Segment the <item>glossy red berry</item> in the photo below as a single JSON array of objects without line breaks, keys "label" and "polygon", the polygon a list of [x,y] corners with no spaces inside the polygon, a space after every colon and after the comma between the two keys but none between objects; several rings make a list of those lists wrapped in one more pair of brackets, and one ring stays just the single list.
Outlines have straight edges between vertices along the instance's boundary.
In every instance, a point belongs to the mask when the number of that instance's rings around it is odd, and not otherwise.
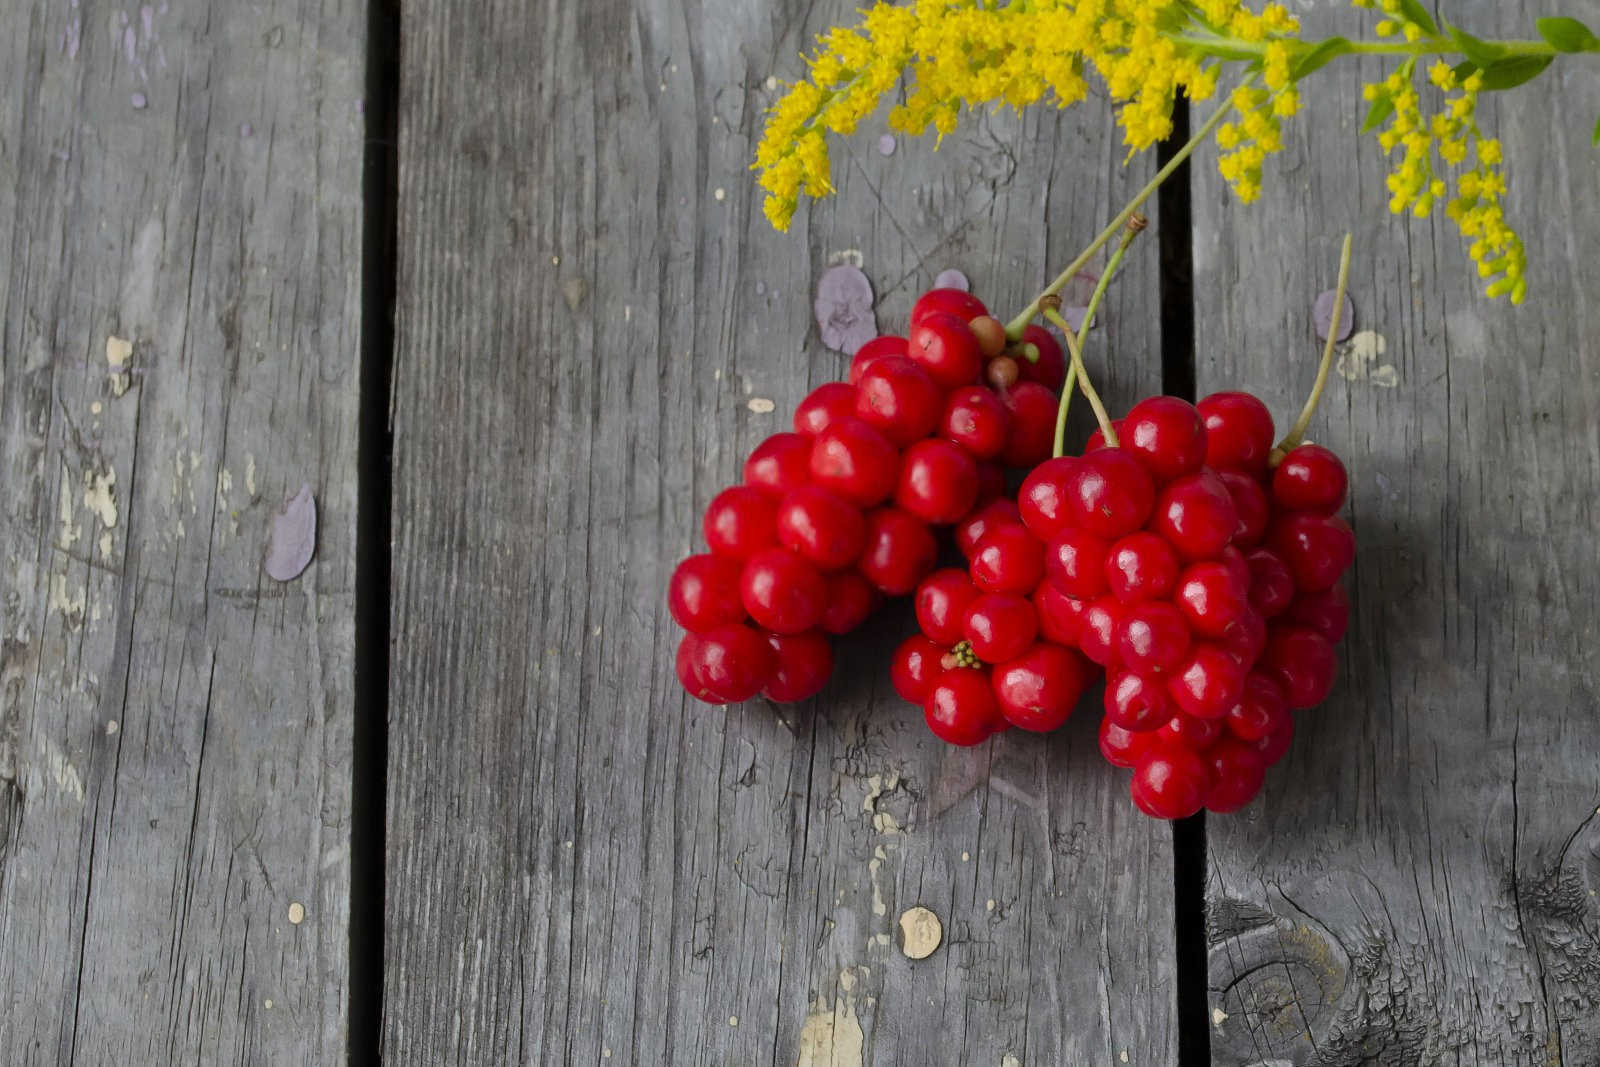
[{"label": "glossy red berry", "polygon": [[1218,470],[1236,470],[1257,473],[1265,470],[1275,437],[1275,428],[1271,414],[1263,403],[1251,394],[1239,392],[1222,392],[1203,398],[1197,405],[1207,432],[1206,465]]},{"label": "glossy red berry", "polygon": [[762,627],[780,634],[795,634],[811,629],[819,624],[827,607],[827,588],[822,573],[813,565],[795,553],[783,548],[771,548],[755,554],[746,563],[741,578],[741,596],[746,612]]},{"label": "glossy red berry", "polygon": [[992,673],[992,684],[1002,716],[1015,727],[1037,732],[1049,732],[1061,726],[1070,715],[1095,674],[1086,660],[1076,651],[1040,642],[1019,656],[995,667]]},{"label": "glossy red berry", "polygon": [[857,386],[856,415],[878,430],[896,446],[903,447],[930,435],[938,425],[944,405],[944,393],[922,367],[907,357],[884,356],[872,362],[864,371]]},{"label": "glossy red berry", "polygon": [[1212,560],[1190,565],[1179,577],[1173,599],[1189,626],[1197,635],[1212,638],[1222,638],[1245,612],[1249,611],[1248,587],[1224,564]]},{"label": "glossy red berry", "polygon": [[794,433],[779,433],[771,436],[756,447],[744,465],[744,480],[747,485],[781,496],[808,484],[812,440],[805,435]]},{"label": "glossy red berry", "polygon": [[947,440],[925,439],[914,444],[903,454],[895,500],[897,506],[929,523],[947,525],[954,523],[972,510],[979,491],[979,473],[976,460],[962,447]]},{"label": "glossy red berry", "polygon": [[939,429],[940,436],[961,446],[978,459],[993,459],[1003,452],[1009,432],[1010,415],[1006,406],[992,390],[979,386],[969,386],[953,390],[947,395]]},{"label": "glossy red berry", "polygon": [[708,703],[717,704],[737,703],[755,697],[768,682],[774,670],[773,651],[761,633],[747,625],[731,624],[700,634],[688,633],[680,644],[675,661],[676,672],[682,685],[691,696]]},{"label": "glossy red berry", "polygon": [[980,542],[991,533],[1003,526],[1022,526],[1017,506],[1012,500],[999,499],[977,508],[973,513],[958,523],[955,528],[956,543],[962,554],[970,559]]},{"label": "glossy red berry", "polygon": [[1031,468],[1050,457],[1053,447],[1058,397],[1051,390],[1035,382],[1022,381],[1006,391],[1003,398],[1010,415],[1007,441],[1001,457],[1009,467]]},{"label": "glossy red berry", "polygon": [[924,317],[910,329],[908,356],[922,367],[940,387],[946,390],[976,382],[982,367],[982,355],[977,338],[964,319],[950,314],[935,312]]},{"label": "glossy red berry", "polygon": [[1045,639],[1067,647],[1077,647],[1079,643],[1083,614],[1089,603],[1065,595],[1047,581],[1039,585],[1032,598],[1037,612],[1039,623],[1039,632]]},{"label": "glossy red berry", "polygon": [[856,630],[876,609],[881,601],[881,594],[855,570],[845,570],[826,575],[828,604],[820,624],[821,628],[829,634],[840,635]]},{"label": "glossy red berry", "polygon": [[914,304],[910,316],[910,323],[913,328],[932,314],[943,313],[954,315],[964,322],[989,313],[981,300],[966,291],[952,288],[936,288],[923,293]]},{"label": "glossy red berry", "polygon": [[1205,806],[1209,811],[1221,814],[1234,812],[1244,807],[1258,794],[1263,782],[1265,766],[1262,754],[1256,747],[1225,736],[1204,755],[1211,769],[1212,786],[1206,795]]},{"label": "glossy red berry", "polygon": [[1279,762],[1288,751],[1291,746],[1295,728],[1294,718],[1286,713],[1273,733],[1254,743],[1261,755],[1265,765],[1270,766]]},{"label": "glossy red berry", "polygon": [[1118,641],[1124,616],[1129,609],[1114,597],[1107,595],[1088,602],[1080,617],[1079,636],[1079,648],[1092,661],[1109,669],[1118,665]]},{"label": "glossy red berry", "polygon": [[972,583],[966,571],[954,568],[948,568],[936,571],[921,582],[917,588],[914,603],[916,618],[924,635],[946,647],[956,644],[962,639],[967,610],[982,594]]},{"label": "glossy red berry", "polygon": [[1001,722],[997,700],[992,690],[988,669],[956,668],[941,673],[934,681],[924,702],[925,721],[932,732],[947,743],[960,746],[971,746],[983,742]]},{"label": "glossy red berry", "polygon": [[1157,742],[1157,734],[1151,731],[1139,732],[1130,731],[1118,726],[1108,718],[1103,718],[1099,728],[1099,747],[1104,758],[1114,766],[1128,768],[1135,766],[1139,761]]},{"label": "glossy red berry", "polygon": [[897,648],[891,659],[890,668],[891,682],[897,693],[905,700],[920,705],[924,702],[933,683],[942,672],[941,661],[946,652],[945,648],[919,633],[907,639]]},{"label": "glossy red berry", "polygon": [[811,478],[814,484],[834,492],[860,507],[870,507],[885,500],[893,491],[898,477],[899,457],[895,448],[880,432],[858,418],[839,418],[816,436],[810,461]]},{"label": "glossy red berry", "polygon": [[1266,621],[1253,607],[1242,613],[1220,640],[1221,647],[1232,656],[1237,663],[1247,670],[1259,659],[1266,645],[1268,629]]},{"label": "glossy red berry", "polygon": [[1251,574],[1249,564],[1243,552],[1230,543],[1222,549],[1216,557],[1216,561],[1226,566],[1230,572],[1235,575],[1237,581],[1241,587],[1248,589],[1251,579]]},{"label": "glossy red berry", "polygon": [[1348,486],[1348,476],[1342,461],[1330,450],[1315,444],[1302,444],[1287,453],[1273,474],[1272,493],[1274,501],[1281,510],[1310,512],[1314,514],[1329,515],[1337,511],[1344,503]]},{"label": "glossy red berry", "polygon": [[776,523],[777,501],[763,491],[747,486],[738,486],[724,490],[713,499],[704,514],[703,529],[707,544],[713,553],[735,559],[745,559],[776,544]]},{"label": "glossy red berry", "polygon": [[1170,482],[1162,491],[1156,502],[1150,528],[1170,542],[1181,558],[1192,561],[1213,558],[1228,544],[1238,524],[1237,514],[1227,489],[1213,471],[1205,469]]},{"label": "glossy red berry", "polygon": [[725,625],[744,621],[745,613],[740,594],[741,564],[737,560],[711,554],[689,556],[677,566],[669,582],[668,603],[670,614],[684,629],[694,632],[704,632]]},{"label": "glossy red berry", "polygon": [[1049,330],[1034,322],[1025,327],[1021,340],[1024,345],[1032,344],[1037,352],[1037,359],[1018,358],[1018,364],[1021,380],[1037,383],[1054,392],[1059,392],[1065,380],[1066,362],[1061,344]]},{"label": "glossy red berry", "polygon": [[1180,711],[1156,732],[1157,744],[1182,747],[1198,753],[1206,752],[1221,736],[1224,729],[1222,721],[1197,718]]},{"label": "glossy red berry", "polygon": [[889,595],[903,595],[911,592],[936,566],[938,551],[937,542],[928,524],[896,508],[882,508],[868,513],[866,545],[857,565],[859,571],[880,591]]},{"label": "glossy red berry", "polygon": [[814,389],[797,407],[793,421],[795,432],[813,437],[821,433],[836,420],[856,416],[857,390],[854,385],[843,382],[828,382]]},{"label": "glossy red berry", "polygon": [[970,572],[975,585],[987,592],[1030,594],[1044,576],[1044,546],[1022,526],[1001,526],[984,537],[975,549],[970,562]]},{"label": "glossy red berry", "polygon": [[1135,604],[1168,596],[1176,584],[1181,566],[1175,552],[1165,539],[1148,532],[1141,531],[1126,536],[1113,543],[1106,558],[1104,567],[1109,590],[1124,604]]},{"label": "glossy red berry", "polygon": [[1171,603],[1164,601],[1148,601],[1127,608],[1118,631],[1117,659],[1127,669],[1150,676],[1164,675],[1178,667],[1184,660],[1191,642],[1190,632],[1182,613]]},{"label": "glossy red berry", "polygon": [[1107,541],[1080,530],[1069,529],[1060,533],[1047,545],[1045,553],[1045,575],[1047,580],[1069,596],[1092,599],[1108,591],[1107,570],[1107,559],[1111,546]]},{"label": "glossy red berry", "polygon": [[1221,719],[1239,700],[1247,670],[1227,650],[1217,645],[1202,642],[1194,645],[1187,659],[1173,673],[1168,682],[1169,692],[1180,709],[1191,716],[1203,719]]},{"label": "glossy red berry", "polygon": [[1249,596],[1252,606],[1266,619],[1274,618],[1288,609],[1295,596],[1294,580],[1286,564],[1269,549],[1257,548],[1247,556],[1251,574],[1251,582]]},{"label": "glossy red berry", "polygon": [[1158,745],[1147,751],[1135,767],[1131,784],[1131,795],[1136,806],[1148,816],[1163,819],[1180,819],[1194,814],[1200,810],[1211,788],[1211,772],[1207,762],[1194,752],[1180,746]]},{"label": "glossy red berry", "polygon": [[963,626],[963,633],[978,658],[988,663],[1001,663],[1019,656],[1033,644],[1037,636],[1038,620],[1034,605],[1023,597],[1007,593],[990,593],[980,597],[969,606]]},{"label": "glossy red berry", "polygon": [[1284,626],[1274,628],[1269,634],[1266,648],[1262,656],[1262,669],[1278,682],[1283,690],[1286,702],[1291,709],[1298,710],[1314,707],[1326,699],[1336,681],[1337,659],[1333,646],[1318,632],[1306,627]]},{"label": "glossy red berry", "polygon": [[1259,741],[1275,731],[1289,712],[1280,686],[1267,675],[1253,670],[1246,678],[1240,699],[1228,712],[1225,718],[1226,727],[1235,737],[1248,742]]},{"label": "glossy red berry", "polygon": [[823,570],[836,570],[854,562],[865,547],[866,523],[861,510],[852,503],[829,491],[815,486],[808,486],[794,491],[782,498],[777,511],[776,527],[779,543],[802,556]]},{"label": "glossy red berry", "polygon": [[1056,457],[1045,461],[1032,469],[1022,483],[1017,496],[1017,507],[1023,523],[1041,542],[1048,542],[1066,530],[1075,528],[1075,520],[1069,510],[1067,498],[1072,475],[1079,461],[1076,457]]},{"label": "glossy red berry", "polygon": [[1355,557],[1355,538],[1348,525],[1338,518],[1298,513],[1285,516],[1275,521],[1269,533],[1268,544],[1289,568],[1298,589],[1307,592],[1319,592],[1332,587],[1353,562]]},{"label": "glossy red berry", "polygon": [[798,702],[816,695],[825,685],[832,673],[834,660],[831,643],[825,634],[813,631],[792,635],[767,634],[767,640],[774,653],[773,672],[762,693],[769,699],[781,703]]},{"label": "glossy red berry", "polygon": [[906,356],[908,352],[908,342],[906,338],[892,335],[882,335],[867,342],[854,354],[848,373],[848,380],[851,385],[856,385],[865,369],[876,359],[885,356]]},{"label": "glossy red berry", "polygon": [[978,463],[979,479],[979,490],[974,509],[976,510],[1007,495],[1004,467],[997,462],[986,461]]},{"label": "glossy red berry", "polygon": [[1120,671],[1108,676],[1104,697],[1104,708],[1107,720],[1128,731],[1141,732],[1158,730],[1177,714],[1177,709],[1167,691],[1163,680],[1150,678],[1131,671]]},{"label": "glossy red berry", "polygon": [[1122,447],[1140,461],[1158,483],[1163,483],[1198,470],[1205,459],[1207,448],[1207,435],[1201,416],[1194,406],[1177,397],[1157,396],[1142,400],[1129,411],[1119,432]]},{"label": "glossy red berry", "polygon": [[1076,526],[1108,540],[1116,540],[1141,528],[1150,516],[1155,499],[1154,484],[1142,465],[1127,450],[1116,448],[1096,451],[1083,456],[1073,468],[1068,485],[1067,508]]},{"label": "glossy red berry", "polygon": [[1350,603],[1348,595],[1342,586],[1336,584],[1325,591],[1314,593],[1302,593],[1294,599],[1284,619],[1315,630],[1331,643],[1335,644],[1343,638],[1348,628],[1350,612]]},{"label": "glossy red berry", "polygon": [[1237,515],[1237,523],[1231,543],[1242,550],[1246,550],[1258,544],[1264,536],[1271,517],[1271,504],[1265,491],[1255,477],[1236,471],[1219,471],[1218,475],[1228,491]]}]

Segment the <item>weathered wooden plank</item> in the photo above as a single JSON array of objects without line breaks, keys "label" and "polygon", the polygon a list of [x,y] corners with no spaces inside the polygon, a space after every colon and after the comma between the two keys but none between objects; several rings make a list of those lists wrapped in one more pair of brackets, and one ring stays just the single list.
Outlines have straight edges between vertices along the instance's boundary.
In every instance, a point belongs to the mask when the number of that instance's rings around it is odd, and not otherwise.
[{"label": "weathered wooden plank", "polygon": [[[839,676],[818,701],[780,714],[758,703],[721,712],[685,701],[669,665],[678,637],[661,604],[669,568],[697,542],[699,511],[813,384],[842,376],[845,359],[822,349],[810,320],[813,284],[831,258],[858,253],[881,296],[881,322],[901,323],[915,291],[946,265],[967,269],[998,308],[1016,307],[1108,217],[1147,168],[1124,169],[1103,110],[979,118],[935,155],[922,143],[882,156],[873,134],[853,142],[836,167],[840,194],[781,237],[767,230],[746,169],[774,75],[798,74],[797,51],[852,4],[665,3],[532,6],[493,1],[405,7],[395,428],[395,530],[385,1053],[389,1062],[999,1063],[1172,1062],[1174,981],[1169,831],[1134,814],[1122,779],[1099,761],[1093,713],[1053,739],[1008,737],[968,757],[940,748],[886,684],[884,656],[910,623],[901,610],[843,655]],[[1158,386],[1155,243],[1151,242],[1112,298],[1118,353],[1107,382],[1121,404]],[[921,902],[944,918],[948,944],[923,964],[903,959],[890,940],[900,911]]]},{"label": "weathered wooden plank", "polygon": [[[1584,206],[1600,200],[1600,176],[1587,138],[1600,102],[1592,64],[1483,102],[1486,125],[1504,138],[1512,188],[1509,208],[1528,240],[1535,293],[1521,310],[1486,300],[1449,220],[1409,222],[1387,217],[1382,160],[1370,137],[1357,140],[1359,73],[1341,64],[1325,69],[1253,209],[1230,204],[1207,161],[1195,186],[1200,391],[1249,385],[1289,418],[1310,384],[1317,352],[1309,321],[1312,296],[1331,285],[1341,232],[1354,227],[1356,339],[1313,427],[1313,436],[1346,455],[1352,475],[1352,516],[1361,546],[1350,584],[1356,608],[1339,685],[1325,707],[1300,715],[1294,751],[1246,813],[1208,820],[1212,1011],[1215,1063],[1600,1063],[1600,816],[1600,745],[1594,733],[1597,603],[1593,540],[1600,462],[1593,413],[1599,400],[1594,292],[1600,236]],[[1528,36],[1538,5],[1457,1],[1443,13],[1476,31]],[[1316,11],[1307,19],[1319,33],[1353,25]]]},{"label": "weathered wooden plank", "polygon": [[[1,249],[0,551],[4,551],[3,694],[0,715],[0,1051],[5,1063],[339,1062],[345,1057],[354,543],[364,5],[180,0],[147,5],[6,2],[0,44],[0,245]],[[307,483],[323,505],[318,558],[298,581],[279,585],[261,573],[264,538],[280,500]]]}]

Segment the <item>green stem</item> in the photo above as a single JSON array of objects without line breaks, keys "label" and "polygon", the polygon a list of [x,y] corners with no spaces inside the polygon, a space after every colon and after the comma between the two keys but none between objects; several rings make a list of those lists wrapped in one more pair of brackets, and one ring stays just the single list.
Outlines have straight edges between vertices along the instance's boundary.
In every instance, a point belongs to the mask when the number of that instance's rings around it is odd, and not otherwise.
[{"label": "green stem", "polygon": [[1055,305],[1059,301],[1053,298],[1044,306],[1043,313],[1046,319],[1056,325],[1064,333],[1078,385],[1092,407],[1108,447],[1120,447],[1120,441],[1107,412],[1083,365],[1081,349],[1071,328]]},{"label": "green stem", "polygon": [[1352,236],[1347,232],[1342,246],[1337,285],[1323,355],[1312,390],[1298,418],[1288,433],[1273,450],[1273,456],[1279,458],[1302,442],[1325,388],[1332,362],[1332,356],[1339,333],[1348,279],[1352,248]]},{"label": "green stem", "polygon": [[[1460,53],[1460,45],[1447,36],[1433,36],[1414,41],[1351,41],[1347,54],[1430,56]],[[1173,41],[1194,46],[1202,52],[1226,58],[1239,58],[1264,55],[1269,44],[1276,40],[1296,40],[1291,37],[1254,41],[1206,33],[1189,32],[1170,35]],[[1553,56],[1558,53],[1550,43],[1540,40],[1505,40],[1484,42],[1501,50],[1505,56]],[[1304,41],[1306,52],[1317,47],[1322,41]]]},{"label": "green stem", "polygon": [[[1112,278],[1120,266],[1126,251],[1138,234],[1146,228],[1147,222],[1142,215],[1136,214],[1130,219],[1124,236],[1112,255],[1095,288],[1087,305],[1076,339],[1077,352],[1081,352],[1085,345],[1094,317]],[[1065,429],[1074,385],[1078,377],[1077,370],[1080,360],[1074,359],[1068,369],[1058,407],[1052,456],[1059,457],[1065,453]]]}]

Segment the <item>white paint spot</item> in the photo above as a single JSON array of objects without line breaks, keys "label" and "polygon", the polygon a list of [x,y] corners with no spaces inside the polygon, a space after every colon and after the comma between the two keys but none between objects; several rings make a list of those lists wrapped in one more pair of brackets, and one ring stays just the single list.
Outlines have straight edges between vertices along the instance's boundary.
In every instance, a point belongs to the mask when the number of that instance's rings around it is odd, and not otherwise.
[{"label": "white paint spot", "polygon": [[556,266],[560,266],[561,259],[559,255],[553,255],[551,259],[552,265]]},{"label": "white paint spot", "polygon": [[288,920],[293,925],[298,925],[303,922],[306,916],[306,911],[304,906],[301,902],[296,901],[289,903],[288,910]]},{"label": "white paint spot", "polygon": [[609,1059],[612,1055],[611,1049],[607,1046],[603,1046],[602,1053],[603,1058]]},{"label": "white paint spot", "polygon": [[272,1010],[275,1002],[270,998],[266,998],[263,1003],[265,1010]]},{"label": "white paint spot", "polygon": [[747,403],[747,408],[752,412],[758,414],[768,414],[773,412],[776,406],[773,400],[767,398],[753,397]]},{"label": "white paint spot", "polygon": [[1220,1008],[1214,1008],[1212,1015],[1213,1023],[1219,1026],[1230,1017],[1229,1015]]},{"label": "white paint spot", "polygon": [[778,78],[769,75],[765,81],[765,88],[770,91],[776,90],[779,86]]},{"label": "white paint spot", "polygon": [[739,1024],[739,1020],[737,1015],[733,1015],[729,1017],[728,1023],[730,1027],[737,1027]]},{"label": "white paint spot", "polygon": [[246,456],[245,487],[252,500],[257,496],[256,465],[253,454]]},{"label": "white paint spot", "polygon": [[1125,1049],[1120,1052],[1119,1057],[1120,1062],[1125,1063],[1129,1062],[1129,1051]]},{"label": "white paint spot", "polygon": [[901,834],[903,831],[895,816],[891,812],[883,811],[874,813],[873,822],[875,830],[879,833],[887,836]]},{"label": "white paint spot", "polygon": [[986,901],[986,910],[991,912],[995,910],[996,906],[996,902],[992,897]]},{"label": "white paint spot", "polygon": [[105,732],[107,736],[112,736],[117,734],[120,728],[119,723],[115,720],[111,720],[106,723]]},{"label": "white paint spot", "polygon": [[[872,893],[872,912],[879,917],[887,914],[887,907],[878,880],[878,873],[881,869],[885,857],[881,855],[876,855],[869,862],[869,877]],[[882,853],[881,847],[877,852]]]},{"label": "white paint spot", "polygon": [[86,607],[86,590],[81,587],[74,594],[69,592],[65,574],[56,574],[51,576],[50,609],[61,613],[69,629],[78,629],[83,623]]},{"label": "white paint spot", "polygon": [[91,403],[90,409],[92,414],[97,415],[101,414],[103,410],[103,404],[99,401],[95,401]]},{"label": "white paint spot", "polygon": [[942,941],[942,924],[934,912],[924,906],[916,906],[904,911],[898,919],[901,932],[901,951],[908,958],[915,960],[925,959],[937,949]]},{"label": "white paint spot", "polygon": [[106,531],[99,536],[97,544],[102,558],[109,559],[113,555],[114,547],[114,536],[110,531]]},{"label": "white paint spot", "polygon": [[72,765],[64,751],[52,740],[46,737],[41,737],[39,742],[45,769],[57,788],[81,803],[85,796],[82,780],[76,768]]},{"label": "white paint spot", "polygon": [[961,856],[962,862],[970,862],[970,853],[964,850]]},{"label": "white paint spot", "polygon": [[85,471],[84,478],[84,506],[95,515],[103,527],[108,529],[116,527],[119,515],[115,499],[116,474],[113,468],[101,472]]},{"label": "white paint spot", "polygon": [[1001,1062],[1001,1067],[1022,1067],[1022,1061],[1009,1052],[1003,1055]]},{"label": "white paint spot", "polygon": [[726,191],[724,187],[719,187],[714,190],[713,196],[716,201],[721,202],[725,200],[726,196]]},{"label": "white paint spot", "polygon": [[1385,363],[1378,366],[1377,361],[1387,352],[1387,341],[1382,335],[1370,330],[1363,330],[1356,333],[1339,348],[1340,353],[1335,365],[1337,372],[1349,382],[1367,381],[1379,387],[1394,388],[1399,384],[1398,371],[1393,365]]},{"label": "white paint spot", "polygon": [[864,264],[864,254],[859,248],[846,248],[834,252],[829,255],[827,261],[828,266],[848,265],[862,270]]},{"label": "white paint spot", "polygon": [[129,340],[112,335],[107,338],[105,349],[105,355],[109,368],[113,371],[119,371],[125,368],[131,358],[133,351],[133,343]]}]

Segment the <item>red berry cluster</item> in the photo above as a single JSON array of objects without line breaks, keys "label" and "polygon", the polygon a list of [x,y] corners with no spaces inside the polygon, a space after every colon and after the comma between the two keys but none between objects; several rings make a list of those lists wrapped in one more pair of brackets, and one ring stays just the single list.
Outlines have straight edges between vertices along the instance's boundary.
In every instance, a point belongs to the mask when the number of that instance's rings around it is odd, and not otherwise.
[{"label": "red berry cluster", "polygon": [[703,517],[708,552],[685,559],[672,575],[667,601],[673,618],[688,631],[676,654],[677,677],[693,697],[720,705],[761,695],[780,702],[804,700],[822,689],[833,668],[830,638],[860,627],[885,595],[908,595],[934,569],[939,555],[935,529],[953,524],[1005,493],[1004,466],[1031,467],[1051,454],[1058,390],[1066,372],[1062,351],[1048,330],[1031,325],[1022,340],[1028,359],[1010,353],[1003,325],[970,293],[935,288],[916,301],[907,337],[879,336],[855,353],[847,381],[824,384],[805,398],[794,414],[794,432],[773,434],[754,450],[744,466],[744,482],[715,496]]}]

